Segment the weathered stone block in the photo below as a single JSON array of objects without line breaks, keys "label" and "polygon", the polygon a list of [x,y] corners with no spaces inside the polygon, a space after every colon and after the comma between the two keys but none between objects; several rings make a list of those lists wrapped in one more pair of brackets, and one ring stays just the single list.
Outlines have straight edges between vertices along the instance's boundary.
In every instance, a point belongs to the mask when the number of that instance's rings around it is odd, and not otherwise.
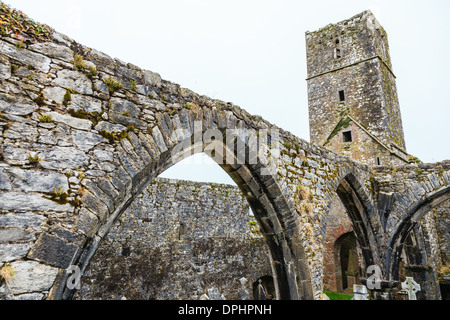
[{"label": "weathered stone block", "polygon": [[83,196],[82,195],[81,200],[85,207],[90,209],[89,210],[92,212],[98,217],[100,221],[104,221],[107,216],[108,216],[109,212],[109,210],[107,206],[100,199],[90,192],[88,191],[84,191]]},{"label": "weathered stone block", "polygon": [[162,80],[159,74],[146,70],[142,70],[143,75],[145,83],[151,86],[160,87],[161,87],[162,83]]},{"label": "weathered stone block", "polygon": [[57,78],[53,81],[53,85],[60,86],[66,89],[75,90],[73,91],[83,94],[93,95],[92,85],[88,78],[83,74],[79,72],[63,69],[57,73]]},{"label": "weathered stone block", "polygon": [[45,160],[41,161],[40,164],[43,168],[48,169],[55,169],[53,170],[62,169],[78,169],[82,166],[88,163],[89,158],[84,152],[71,147],[55,147],[48,150],[43,151],[42,154]]},{"label": "weathered stone block", "polygon": [[121,114],[125,114],[130,117],[138,117],[140,114],[140,108],[133,103],[127,100],[118,98],[113,98],[110,100],[111,106],[111,110],[117,113]]},{"label": "weathered stone block", "polygon": [[8,130],[5,131],[4,136],[6,138],[13,139],[15,140],[19,139],[23,141],[27,141],[31,142],[35,141],[38,135],[37,129],[34,125],[29,125],[17,122],[14,122],[14,123],[10,125]]},{"label": "weathered stone block", "polygon": [[129,140],[134,148],[136,153],[140,158],[144,164],[148,164],[151,160],[151,156],[147,153],[146,149],[142,146],[139,139],[135,133],[133,132],[129,132],[128,135]]},{"label": "weathered stone block", "polygon": [[102,121],[96,125],[95,130],[100,131],[104,131],[112,133],[119,133],[127,129],[126,127],[120,124],[114,124],[109,122],[103,121]]},{"label": "weathered stone block", "polygon": [[50,101],[54,101],[58,104],[63,104],[64,99],[64,95],[65,95],[67,90],[59,87],[48,87],[43,90],[43,94],[44,98]]},{"label": "weathered stone block", "polygon": [[69,243],[65,240],[53,235],[47,233],[43,233],[38,239],[32,249],[28,255],[28,258],[37,260],[45,263],[49,265],[59,267],[64,269],[68,267],[72,261],[73,257],[79,247],[75,244]]},{"label": "weathered stone block", "polygon": [[10,264],[15,274],[10,283],[9,286],[13,294],[21,294],[29,292],[39,292],[49,290],[53,284],[59,269],[38,263],[34,261],[18,261]]},{"label": "weathered stone block", "polygon": [[0,229],[0,243],[2,244],[7,243],[18,242],[22,242],[32,240],[33,236],[30,232],[22,229],[16,228],[9,228],[5,229]]},{"label": "weathered stone block", "polygon": [[152,136],[144,134],[140,132],[139,135],[139,139],[141,143],[151,157],[154,158],[160,153],[159,149],[156,144],[152,137]]},{"label": "weathered stone block", "polygon": [[107,142],[107,140],[103,137],[94,133],[76,130],[73,130],[72,133],[73,142],[77,147],[86,152],[97,146],[98,144]]},{"label": "weathered stone block", "polygon": [[25,193],[10,192],[6,193],[0,193],[0,209],[7,210],[24,211],[24,210],[45,212],[46,211],[65,212],[69,212],[73,211],[73,207],[68,204],[62,205],[50,200],[43,197],[43,195]]},{"label": "weathered stone block", "polygon": [[114,155],[113,153],[109,151],[96,149],[95,151],[94,149],[94,155],[98,160],[103,162],[104,161],[114,161]]},{"label": "weathered stone block", "polygon": [[18,243],[20,244],[14,243],[16,244],[2,244],[0,247],[0,262],[5,263],[3,262],[8,262],[24,258],[25,257],[32,246],[32,244],[30,243]]},{"label": "weathered stone block", "polygon": [[109,112],[108,115],[109,115],[109,119],[113,122],[121,124],[128,127],[128,126],[132,126],[139,129],[143,129],[146,128],[146,123],[143,121],[139,119],[130,117],[126,115],[113,112]]},{"label": "weathered stone block", "polygon": [[0,58],[0,80],[5,80],[10,78],[11,76],[11,65],[8,59],[1,57]]},{"label": "weathered stone block", "polygon": [[65,61],[73,64],[74,56],[73,52],[70,48],[50,42],[44,42],[42,43],[36,43],[29,46],[30,50],[37,52],[49,57]]},{"label": "weathered stone block", "polygon": [[152,131],[153,136],[154,140],[159,148],[161,153],[166,152],[168,149],[166,145],[163,137],[159,128],[158,127],[154,127]]},{"label": "weathered stone block", "polygon": [[98,218],[93,214],[84,208],[82,209],[81,209],[76,222],[75,224],[75,228],[81,233],[88,237],[91,237],[95,231],[95,227],[97,226],[98,222]]},{"label": "weathered stone block", "polygon": [[99,113],[99,115],[102,111],[102,101],[98,99],[78,94],[73,94],[72,96],[71,94],[71,99],[70,108],[72,108],[76,111],[81,110],[83,110],[88,113]]},{"label": "weathered stone block", "polygon": [[0,93],[0,111],[5,114],[7,114],[23,116],[31,114],[37,107],[37,105],[18,96],[12,96]]},{"label": "weathered stone block", "polygon": [[41,231],[41,227],[44,223],[46,218],[40,214],[36,214],[29,212],[24,213],[4,214],[0,214],[0,225],[6,227],[11,227],[26,228],[30,227],[37,231]]},{"label": "weathered stone block", "polygon": [[68,186],[67,177],[63,174],[46,171],[23,170],[16,168],[0,168],[0,189],[7,190],[11,190],[29,192],[40,192],[47,193],[54,192],[57,188],[62,192],[67,192]]},{"label": "weathered stone block", "polygon": [[117,190],[121,190],[130,189],[131,187],[132,181],[131,177],[125,170],[122,166],[118,166],[116,170],[110,175],[111,183],[115,186]]},{"label": "weathered stone block", "polygon": [[47,112],[45,115],[51,116],[52,120],[56,122],[60,122],[65,124],[73,128],[83,130],[90,130],[92,126],[92,122],[88,120],[76,118],[66,114],[62,114],[55,112]]},{"label": "weathered stone block", "polygon": [[41,54],[35,53],[29,50],[21,49],[16,46],[11,44],[4,41],[0,41],[0,52],[6,56],[17,61],[26,66],[30,66],[35,69],[39,71],[44,73],[48,73],[50,68],[51,59]]}]

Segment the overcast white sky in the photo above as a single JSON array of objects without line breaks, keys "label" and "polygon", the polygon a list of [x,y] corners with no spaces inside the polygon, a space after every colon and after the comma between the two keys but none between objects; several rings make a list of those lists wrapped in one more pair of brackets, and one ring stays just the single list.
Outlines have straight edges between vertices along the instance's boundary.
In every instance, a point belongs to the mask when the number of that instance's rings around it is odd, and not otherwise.
[{"label": "overcast white sky", "polygon": [[[160,74],[164,79],[177,83],[198,93],[237,104],[252,114],[256,114],[304,139],[309,141],[306,71],[305,33],[351,17],[367,9],[372,11],[388,33],[394,73],[397,77],[397,84],[407,147],[407,151],[425,162],[434,162],[450,159],[450,108],[449,87],[450,65],[448,61],[450,49],[449,41],[450,23],[448,17],[450,1],[446,0],[344,0],[286,1],[244,0],[149,0],[145,1],[129,0],[79,0],[75,1],[55,0],[3,0],[9,5],[23,11],[35,20],[46,24],[87,46],[95,48],[109,55]],[[231,182],[217,165],[192,165],[188,167],[176,166],[165,173],[165,177],[195,179],[203,181]]]}]

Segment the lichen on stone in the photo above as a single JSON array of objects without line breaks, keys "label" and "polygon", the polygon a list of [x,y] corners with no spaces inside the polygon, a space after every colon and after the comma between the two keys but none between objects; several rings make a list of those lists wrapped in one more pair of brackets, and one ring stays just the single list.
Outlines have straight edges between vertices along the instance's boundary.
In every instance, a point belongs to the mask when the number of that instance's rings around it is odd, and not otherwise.
[{"label": "lichen on stone", "polygon": [[3,36],[12,36],[16,38],[20,38],[20,36],[28,38],[30,37],[36,40],[44,41],[46,40],[50,40],[50,37],[53,32],[51,28],[45,25],[35,22],[22,12],[12,8],[4,3],[0,1],[0,34]]}]

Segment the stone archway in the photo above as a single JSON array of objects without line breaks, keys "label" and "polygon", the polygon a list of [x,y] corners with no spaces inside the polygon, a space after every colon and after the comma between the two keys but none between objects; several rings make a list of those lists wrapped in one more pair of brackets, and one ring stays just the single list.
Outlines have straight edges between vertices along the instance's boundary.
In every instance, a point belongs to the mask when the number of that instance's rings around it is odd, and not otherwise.
[{"label": "stone archway", "polygon": [[417,227],[420,221],[429,211],[450,199],[450,187],[446,186],[441,188],[426,195],[411,205],[408,211],[396,225],[388,242],[388,248],[385,260],[386,262],[385,268],[388,280],[398,284],[399,276],[400,264],[402,260],[402,253],[407,254],[409,259],[417,263],[423,263],[426,259],[425,250],[428,248],[417,248],[416,239],[418,236],[420,240],[423,236],[421,230]]},{"label": "stone archway", "polygon": [[364,190],[353,174],[349,174],[340,183],[336,191],[346,209],[353,226],[353,231],[356,237],[362,256],[361,267],[363,268],[361,276],[365,276],[367,267],[375,264],[378,259],[377,248],[377,242],[373,232],[372,222],[369,218],[373,207],[368,197],[364,192]]},{"label": "stone archway", "polygon": [[[324,270],[324,286],[325,290],[337,292],[342,292],[344,288],[348,286],[346,277],[347,265],[343,268],[341,261],[341,246],[346,236],[353,235],[355,242],[352,254],[354,258],[359,257],[352,262],[358,261],[354,266],[355,272],[350,273],[359,275],[353,277],[353,282],[358,283],[360,277],[365,278],[367,267],[374,264],[378,259],[377,248],[378,250],[378,242],[373,231],[379,222],[374,217],[373,213],[374,207],[370,196],[370,192],[356,177],[364,176],[359,172],[355,172],[350,165],[341,174],[337,183],[330,192],[331,196],[328,202],[328,206],[326,218],[323,223],[326,228],[324,242],[325,247]],[[349,250],[346,250],[345,256],[349,254]]]},{"label": "stone archway", "polygon": [[[399,263],[399,277],[398,279],[399,283],[405,281],[407,277],[413,277],[414,281],[420,284],[422,288],[425,286],[436,287],[434,283],[434,275],[431,267],[426,267],[431,247],[426,245],[425,238],[425,231],[419,223],[408,234],[403,245],[402,254]],[[426,300],[426,293],[422,290],[416,293],[417,300]],[[426,292],[433,295],[431,288]],[[397,288],[399,291],[401,287],[400,283]],[[429,285],[433,283],[433,285]]]},{"label": "stone archway", "polygon": [[[280,299],[312,299],[311,283],[307,261],[304,255],[300,240],[293,236],[296,234],[295,226],[290,226],[287,222],[291,219],[295,221],[296,216],[285,197],[283,190],[278,184],[274,175],[262,174],[266,168],[260,161],[255,164],[244,163],[237,166],[238,155],[235,148],[231,149],[224,139],[217,150],[224,150],[223,154],[218,157],[214,155],[214,159],[233,158],[233,161],[218,163],[227,172],[245,194],[266,239],[271,252]],[[161,153],[158,157],[142,156],[142,153],[147,152],[144,146],[143,137],[130,133],[130,139],[124,139],[116,145],[117,154],[121,162],[125,165],[129,180],[122,188],[114,188],[108,180],[100,179],[92,179],[86,182],[86,188],[82,201],[84,210],[88,210],[102,217],[96,227],[95,233],[88,239],[80,244],[73,256],[65,259],[73,266],[77,266],[83,272],[100,243],[111,227],[137,195],[154,179],[162,172],[178,162],[186,156],[205,151],[205,146],[200,148],[195,143],[195,134],[187,135],[190,131],[184,131],[186,136],[177,143],[163,144],[165,138],[170,141],[168,137],[159,136]],[[53,288],[51,297],[55,299],[70,299],[75,291],[67,286],[69,276],[67,272],[61,271]],[[188,142],[187,148],[179,148],[181,141]],[[204,126],[201,132],[206,134],[208,127]],[[40,258],[33,253],[40,251],[33,251],[31,257]],[[110,179],[121,179],[117,176]],[[250,153],[247,146],[246,154]]]}]

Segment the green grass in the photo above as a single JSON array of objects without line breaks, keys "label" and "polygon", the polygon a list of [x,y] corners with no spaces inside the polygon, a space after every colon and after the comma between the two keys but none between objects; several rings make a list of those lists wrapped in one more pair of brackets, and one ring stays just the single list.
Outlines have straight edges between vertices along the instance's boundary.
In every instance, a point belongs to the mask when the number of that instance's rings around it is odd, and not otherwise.
[{"label": "green grass", "polygon": [[336,293],[328,291],[324,291],[324,295],[325,293],[330,299],[331,300],[351,300],[353,297],[353,295],[344,294],[340,293]]}]

